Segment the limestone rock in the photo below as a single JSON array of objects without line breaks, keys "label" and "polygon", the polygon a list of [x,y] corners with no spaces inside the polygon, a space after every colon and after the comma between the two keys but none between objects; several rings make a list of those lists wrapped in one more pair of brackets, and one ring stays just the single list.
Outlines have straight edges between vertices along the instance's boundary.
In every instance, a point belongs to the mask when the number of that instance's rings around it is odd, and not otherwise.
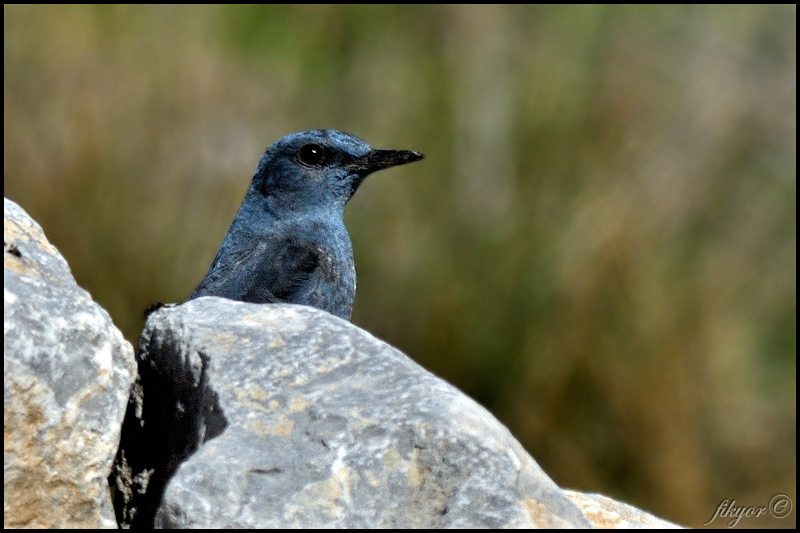
[{"label": "limestone rock", "polygon": [[118,444],[121,423],[136,368],[132,348],[102,309],[76,283],[65,260],[47,240],[40,227],[14,202],[4,199],[4,527],[76,528],[116,528],[107,479]]},{"label": "limestone rock", "polygon": [[616,501],[608,497],[598,494],[583,493],[569,490],[565,490],[566,495],[579,507],[591,522],[593,527],[599,529],[678,529],[683,527],[659,518],[630,505]]},{"label": "limestone rock", "polygon": [[[563,527],[638,528],[678,526],[601,495],[564,491],[555,485],[495,417],[459,391],[423,369],[400,352],[348,322],[312,308],[289,305],[256,305],[203,297],[180,306],[168,306],[152,313],[141,336],[137,375],[132,350],[106,314],[74,280],[65,261],[44,236],[40,227],[15,203],[4,200],[4,526],[9,527],[117,527],[113,511],[122,527]],[[113,454],[117,459],[108,486]]]},{"label": "limestone rock", "polygon": [[151,314],[140,341],[141,404],[128,413],[121,448],[131,478],[147,479],[132,489],[133,526],[149,526],[153,517],[156,527],[546,527],[591,527],[587,518],[492,415],[452,386],[434,376],[395,349],[348,322],[311,308],[291,305],[255,305],[205,297]]}]

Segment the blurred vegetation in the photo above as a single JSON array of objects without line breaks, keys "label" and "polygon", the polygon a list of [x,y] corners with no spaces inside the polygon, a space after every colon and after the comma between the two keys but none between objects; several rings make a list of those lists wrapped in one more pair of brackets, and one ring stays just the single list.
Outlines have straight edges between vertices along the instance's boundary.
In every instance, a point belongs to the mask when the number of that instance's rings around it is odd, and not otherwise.
[{"label": "blurred vegetation", "polygon": [[[354,243],[360,282],[353,321],[466,391],[502,420],[560,486],[602,492],[686,525],[702,526],[722,499],[736,499],[738,505],[765,505],[776,491],[796,495],[796,6],[563,7],[501,6],[4,7],[4,194],[29,211],[68,260],[78,281],[106,308],[131,341],[138,339],[142,310],[155,301],[183,301],[202,278],[235,213],[264,147],[288,132],[328,126],[355,134],[377,147],[422,150],[426,161],[370,177],[349,206],[346,218]],[[762,517],[742,525],[794,527],[794,514],[781,522]]]}]

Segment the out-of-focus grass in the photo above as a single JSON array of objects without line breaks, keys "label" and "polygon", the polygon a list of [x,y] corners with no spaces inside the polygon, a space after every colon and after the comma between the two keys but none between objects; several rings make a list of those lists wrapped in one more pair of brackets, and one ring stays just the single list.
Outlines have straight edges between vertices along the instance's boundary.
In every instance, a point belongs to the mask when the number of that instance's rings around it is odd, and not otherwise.
[{"label": "out-of-focus grass", "polygon": [[[341,7],[4,7],[4,194],[26,208],[68,259],[77,279],[106,308],[131,341],[137,340],[143,308],[156,301],[182,301],[203,276],[240,202],[263,147],[290,131],[329,126],[354,133],[377,146],[421,150],[426,161],[377,175],[367,181],[347,210],[360,275],[354,322],[392,343],[493,410],[560,485],[613,495],[686,525],[701,526],[724,497],[743,505],[765,505],[776,491],[796,496],[796,15],[795,6],[663,7]],[[794,526],[794,515],[773,525]],[[770,525],[765,517],[742,525]]]}]

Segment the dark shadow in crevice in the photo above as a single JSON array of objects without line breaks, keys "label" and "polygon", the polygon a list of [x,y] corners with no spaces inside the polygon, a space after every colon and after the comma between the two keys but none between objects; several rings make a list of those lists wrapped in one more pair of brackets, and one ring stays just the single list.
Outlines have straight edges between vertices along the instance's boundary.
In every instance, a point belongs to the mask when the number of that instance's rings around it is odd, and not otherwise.
[{"label": "dark shadow in crevice", "polygon": [[132,388],[122,429],[119,449],[109,479],[117,521],[121,528],[153,528],[155,516],[167,484],[178,466],[196,451],[201,444],[221,434],[228,424],[219,405],[217,393],[209,388],[207,376],[209,361],[205,354],[197,353],[202,364],[192,366],[190,354],[180,352],[184,343],[169,332],[151,332],[148,339],[147,327],[142,336],[137,354],[138,376]]}]

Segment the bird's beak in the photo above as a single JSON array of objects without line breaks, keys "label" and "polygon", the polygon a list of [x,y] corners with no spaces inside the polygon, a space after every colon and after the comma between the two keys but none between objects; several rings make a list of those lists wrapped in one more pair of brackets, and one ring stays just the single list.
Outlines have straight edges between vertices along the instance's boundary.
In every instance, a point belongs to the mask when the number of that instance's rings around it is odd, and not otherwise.
[{"label": "bird's beak", "polygon": [[414,151],[398,150],[374,149],[350,163],[349,168],[354,172],[365,176],[376,171],[391,167],[405,164],[417,161],[424,158],[423,154]]}]

